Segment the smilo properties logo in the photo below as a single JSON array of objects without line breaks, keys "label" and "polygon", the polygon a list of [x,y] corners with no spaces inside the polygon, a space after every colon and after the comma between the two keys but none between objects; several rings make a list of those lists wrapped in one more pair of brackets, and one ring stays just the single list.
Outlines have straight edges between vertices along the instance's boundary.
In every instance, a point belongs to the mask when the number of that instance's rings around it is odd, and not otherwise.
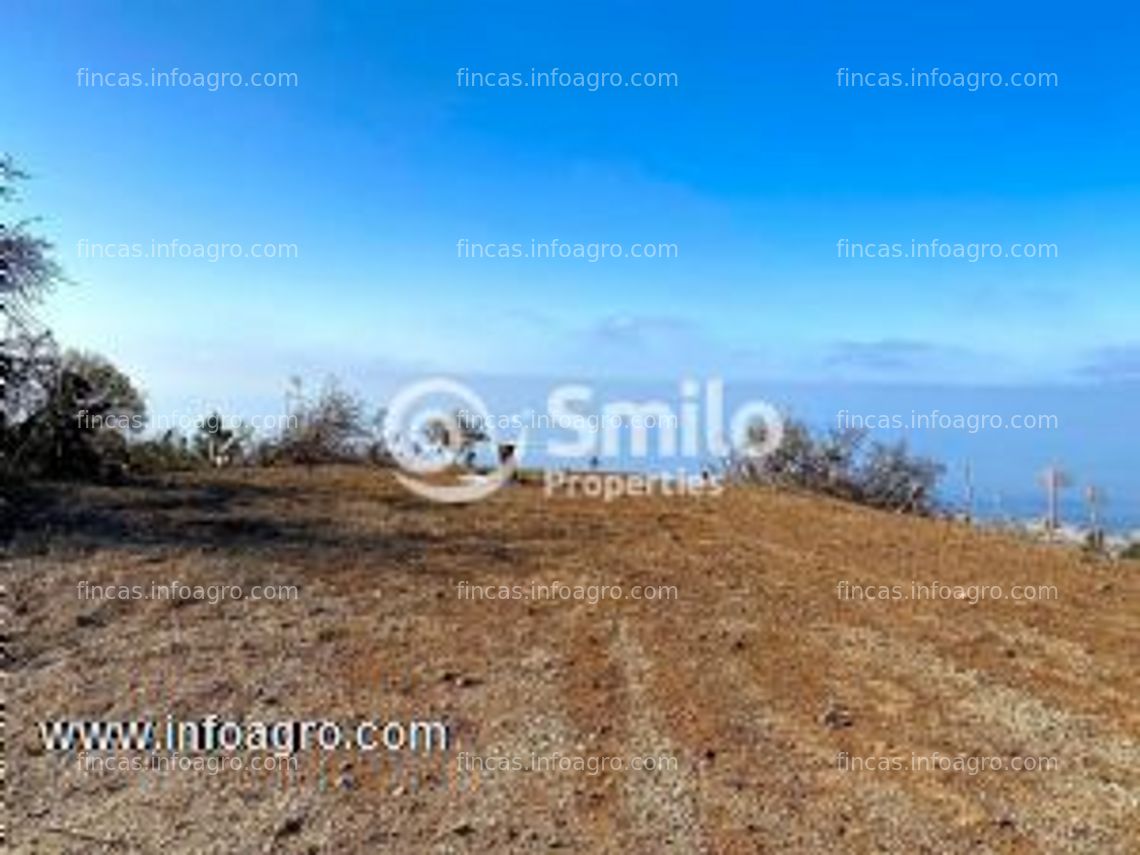
[{"label": "smilo properties logo", "polygon": [[[448,503],[465,503],[487,498],[513,477],[526,445],[526,431],[524,426],[510,453],[498,455],[496,467],[478,474],[461,473],[458,484],[439,483],[429,477],[457,471],[460,456],[469,452],[470,427],[478,425],[483,440],[498,446],[493,421],[483,400],[468,387],[448,378],[430,378],[402,388],[390,402],[384,428],[385,443],[400,469],[395,476],[408,490],[429,500]],[[783,419],[775,408],[763,401],[749,401],[735,411],[728,427],[731,444],[726,443],[723,382],[708,381],[704,403],[707,451],[719,457],[742,455],[754,461],[771,453],[782,444],[784,432]],[[684,383],[682,415],[672,427],[679,430],[680,447],[696,454],[700,403],[695,399],[697,383]],[[561,418],[576,415],[569,403],[588,404],[593,392],[584,386],[561,386],[552,391],[548,399],[548,412]],[[642,428],[662,413],[663,402],[638,403],[623,401],[603,405],[602,416],[642,416]],[[597,453],[597,431],[579,429],[581,445],[550,447],[557,456],[580,460]],[[606,436],[616,444],[618,437],[603,433],[602,452],[613,456],[615,449],[607,449]],[[676,452],[679,438],[674,434],[664,437],[672,454]],[[763,426],[762,438],[757,439],[752,431],[758,418]],[[441,404],[450,401],[450,409]]]},{"label": "smilo properties logo", "polygon": [[[481,398],[465,385],[451,379],[438,377],[425,379],[401,388],[388,405],[383,432],[387,447],[399,467],[395,477],[404,487],[423,498],[442,503],[470,503],[490,496],[512,478],[525,445],[525,429],[514,444],[516,451],[505,460],[499,459],[495,468],[477,475],[465,473],[458,484],[433,483],[429,477],[452,471],[465,451],[466,426],[478,424],[490,442],[497,446],[491,415]],[[451,402],[450,409],[442,402]]]}]

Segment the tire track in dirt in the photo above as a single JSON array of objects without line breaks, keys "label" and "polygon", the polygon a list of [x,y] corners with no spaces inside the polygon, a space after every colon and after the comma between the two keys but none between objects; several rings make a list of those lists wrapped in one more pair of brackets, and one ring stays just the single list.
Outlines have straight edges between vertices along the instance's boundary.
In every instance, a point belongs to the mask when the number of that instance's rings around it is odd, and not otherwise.
[{"label": "tire track in dirt", "polygon": [[[1034,695],[1009,687],[971,669],[958,668],[927,643],[901,642],[878,631],[862,627],[836,627],[833,635],[834,643],[876,663],[877,667],[899,683],[913,686],[918,698],[925,698],[924,708],[937,711],[938,735],[925,734],[926,747],[953,756],[963,751],[974,756],[1041,756],[1058,758],[1060,769],[1030,772],[1001,771],[993,801],[1016,803],[1020,829],[1046,848],[1088,852],[1130,851],[1126,841],[1129,822],[1134,823],[1140,807],[1140,748],[1129,738],[1103,728],[1093,716],[1075,717],[1047,705]],[[1092,826],[1086,818],[1094,815],[1109,821]]]},{"label": "tire track in dirt", "polygon": [[700,804],[697,794],[698,783],[683,753],[662,732],[663,717],[655,705],[648,687],[653,665],[626,620],[618,618],[611,648],[620,667],[628,695],[627,718],[628,737],[626,748],[627,754],[659,758],[664,756],[676,758],[677,769],[626,771],[622,780],[625,810],[628,820],[630,843],[652,849],[648,844],[655,841],[659,848],[664,841],[673,851],[689,854],[709,852],[700,821]]}]

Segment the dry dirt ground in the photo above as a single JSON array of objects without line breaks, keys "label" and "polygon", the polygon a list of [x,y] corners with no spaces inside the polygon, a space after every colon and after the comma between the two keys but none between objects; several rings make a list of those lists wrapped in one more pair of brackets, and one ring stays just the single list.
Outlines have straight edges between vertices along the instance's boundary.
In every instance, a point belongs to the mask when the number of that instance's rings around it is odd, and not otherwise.
[{"label": "dry dirt ground", "polygon": [[[537,486],[512,486],[485,502],[463,507],[432,505],[406,494],[386,471],[363,466],[223,473],[64,493],[5,550],[6,825],[9,846],[18,852],[783,852],[1139,852],[1140,839],[1140,695],[1137,672],[1140,564],[1101,561],[940,521],[904,518],[807,496],[743,488],[704,498],[631,498],[615,502],[545,497]],[[85,771],[66,753],[45,750],[37,724],[48,719],[199,719],[212,713],[228,719],[444,720],[452,742],[447,752],[306,751],[292,774],[243,770]],[[839,582],[910,587],[910,583],[1054,585],[1056,600],[851,602],[836,596]],[[78,596],[79,583],[151,586],[176,580],[185,585],[296,585],[299,596],[289,601],[93,600]],[[461,600],[458,583],[519,585],[675,585],[676,600]],[[482,757],[658,758],[657,770],[461,770],[459,751]],[[911,769],[911,757],[1043,759],[1038,770]],[[899,759],[901,769],[845,766],[844,757]]]}]

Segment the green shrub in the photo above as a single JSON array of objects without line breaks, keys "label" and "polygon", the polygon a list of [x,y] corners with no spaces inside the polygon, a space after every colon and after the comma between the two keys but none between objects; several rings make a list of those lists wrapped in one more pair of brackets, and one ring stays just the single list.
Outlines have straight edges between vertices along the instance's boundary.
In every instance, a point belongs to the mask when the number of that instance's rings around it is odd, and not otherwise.
[{"label": "green shrub", "polygon": [[18,407],[8,409],[3,426],[3,444],[6,468],[12,476],[27,478],[97,478],[120,474],[125,470],[129,458],[127,437],[143,428],[147,416],[142,397],[125,374],[103,357],[70,351],[59,357],[45,355],[34,372],[24,371],[21,387],[22,400]]},{"label": "green shrub", "polygon": [[128,447],[128,464],[131,472],[140,474],[149,475],[175,471],[188,471],[203,466],[204,460],[191,447],[186,437],[173,430],[168,430],[161,437],[131,442]]}]

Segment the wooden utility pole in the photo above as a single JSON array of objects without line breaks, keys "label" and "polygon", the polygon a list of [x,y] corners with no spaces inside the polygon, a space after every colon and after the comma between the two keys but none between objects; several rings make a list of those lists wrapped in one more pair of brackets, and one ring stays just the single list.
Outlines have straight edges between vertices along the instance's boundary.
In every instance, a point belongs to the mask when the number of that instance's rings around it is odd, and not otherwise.
[{"label": "wooden utility pole", "polygon": [[1103,491],[1095,485],[1089,485],[1086,489],[1086,499],[1089,505],[1091,536],[1093,545],[1098,549],[1104,548],[1104,533],[1100,525],[1100,507],[1104,499]]},{"label": "wooden utility pole", "polygon": [[303,395],[302,378],[298,375],[292,375],[284,395],[285,401],[285,409],[286,423],[288,426],[289,417],[293,415],[294,407],[300,410],[300,404],[303,400]]},{"label": "wooden utility pole", "polygon": [[971,524],[973,519],[974,499],[974,490],[971,461],[967,460],[964,466],[966,512],[965,517],[967,524]]},{"label": "wooden utility pole", "polygon": [[1004,524],[1009,521],[1006,518],[1004,502],[1004,497],[1001,491],[994,491],[992,498],[996,518]]},{"label": "wooden utility pole", "polygon": [[1051,463],[1042,474],[1042,481],[1047,491],[1048,509],[1046,524],[1051,539],[1060,526],[1058,503],[1058,494],[1060,489],[1070,486],[1071,481],[1068,475],[1055,463]]}]

